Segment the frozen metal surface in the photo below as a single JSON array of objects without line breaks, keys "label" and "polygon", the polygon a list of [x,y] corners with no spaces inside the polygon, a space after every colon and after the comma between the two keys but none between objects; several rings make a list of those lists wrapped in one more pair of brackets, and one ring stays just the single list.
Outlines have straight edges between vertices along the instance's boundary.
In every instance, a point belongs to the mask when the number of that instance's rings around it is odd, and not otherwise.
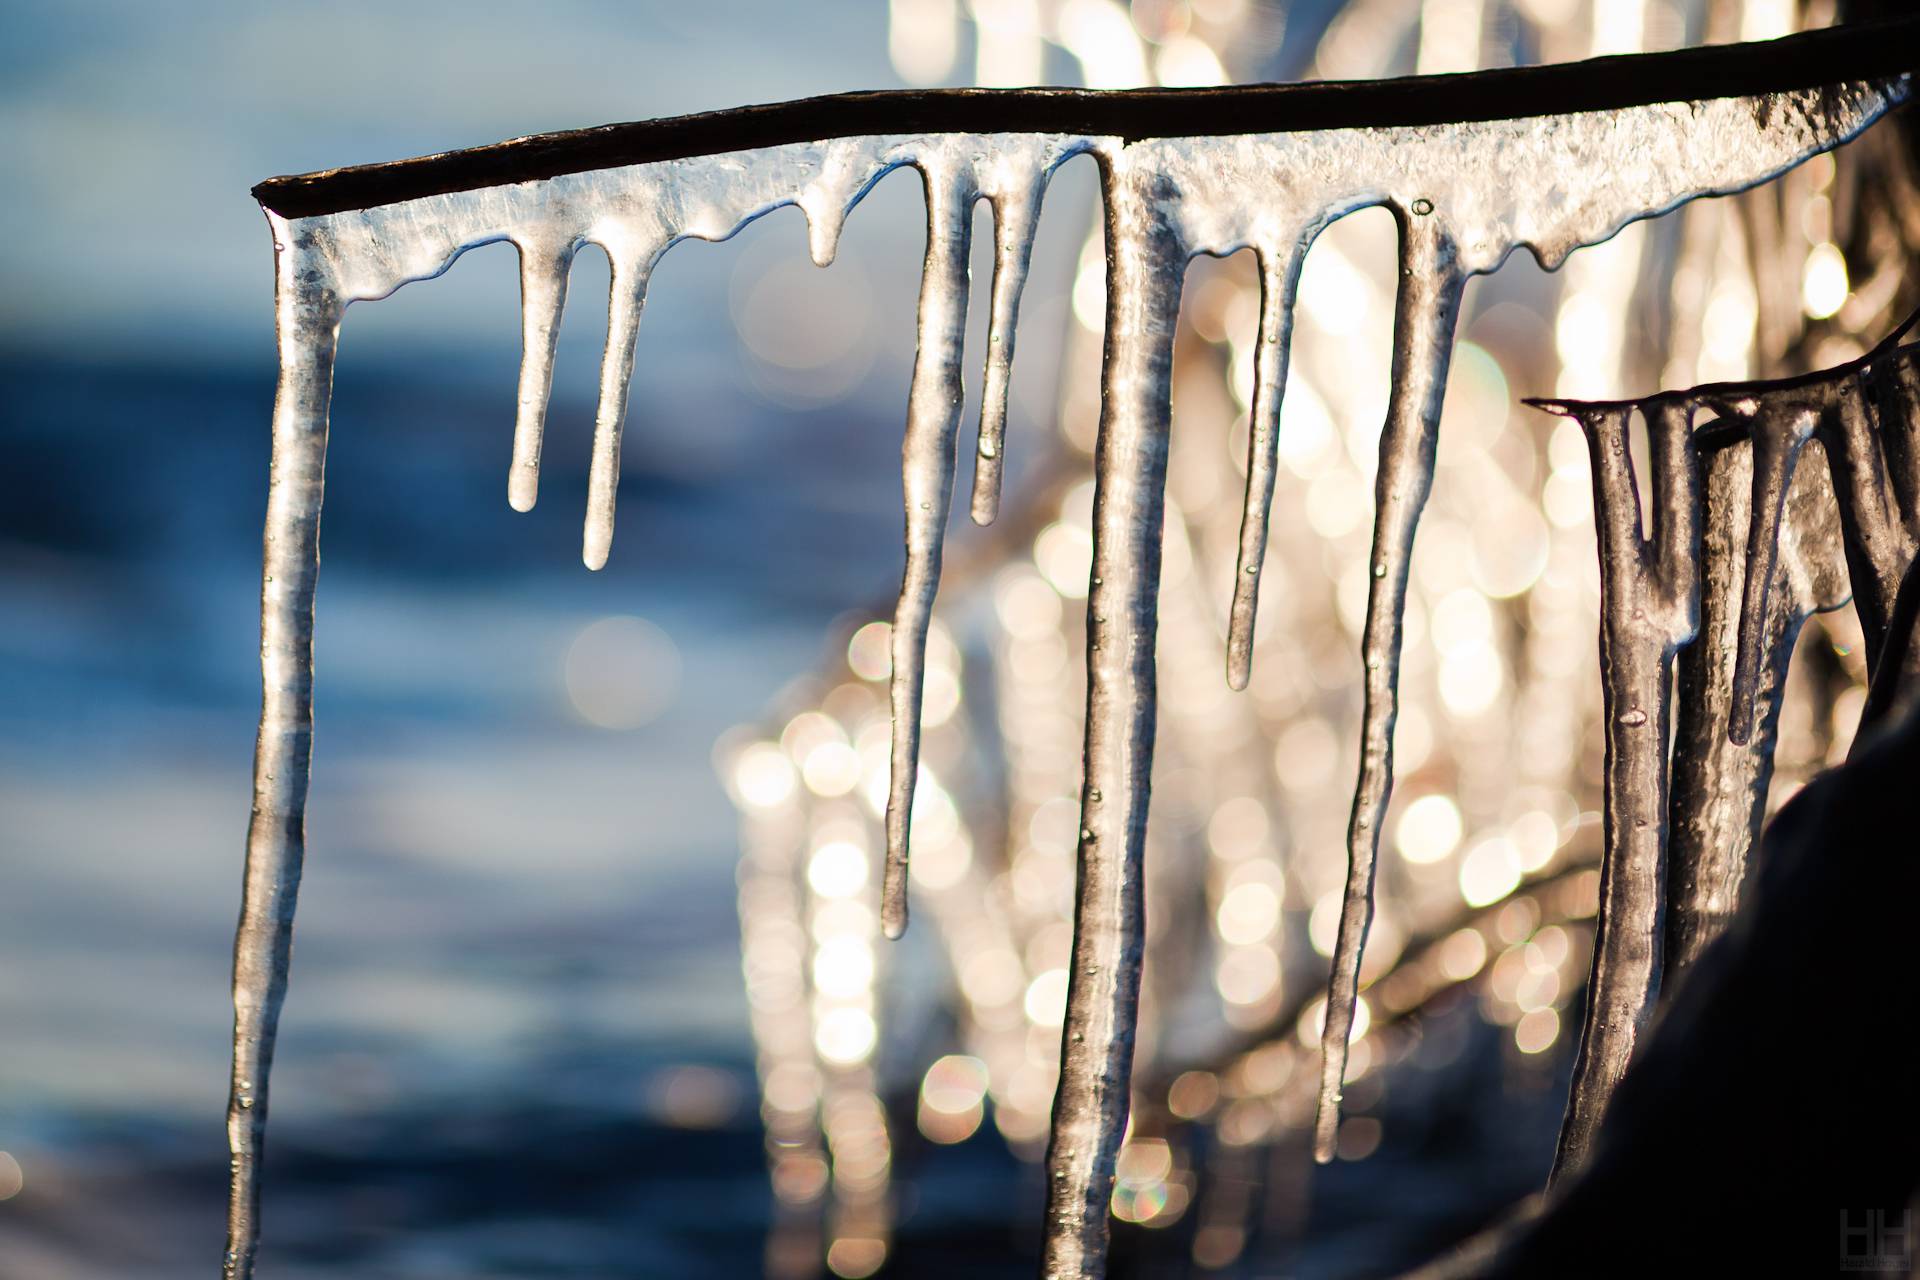
[{"label": "frozen metal surface", "polygon": [[[1312,238],[1334,219],[1367,206],[1388,206],[1401,227],[1401,284],[1391,405],[1383,434],[1366,635],[1366,735],[1348,839],[1350,868],[1330,993],[1321,1099],[1320,1153],[1328,1152],[1366,929],[1380,817],[1388,800],[1407,558],[1427,491],[1461,285],[1524,244],[1549,268],[1635,219],[1757,183],[1852,136],[1908,93],[1905,76],[1781,92],[1518,118],[1180,138],[994,132],[842,137],[630,164],[301,217],[269,212],[279,275],[280,379],[262,605],[264,702],[244,904],[235,962],[236,1056],[230,1119],[235,1165],[227,1270],[248,1276],[258,1238],[258,1169],[272,1041],[285,985],[311,729],[311,621],[333,336],[344,308],[444,272],[466,248],[507,239],[522,253],[525,349],[509,500],[523,510],[535,500],[542,418],[568,265],[583,243],[603,246],[614,274],[582,551],[591,568],[610,555],[625,403],[648,276],[661,254],[682,239],[722,240],[782,204],[804,209],[815,261],[830,262],[847,213],[882,174],[905,164],[922,170],[928,195],[929,238],[903,460],[907,565],[892,635],[893,737],[883,928],[902,929],[925,651],[958,450],[968,213],[978,197],[995,207],[997,263],[979,454],[991,464],[1003,455],[1004,397],[1019,293],[1047,175],[1070,155],[1091,151],[1101,166],[1108,231],[1106,348],[1088,603],[1089,679],[1073,954],[1048,1169],[1046,1275],[1102,1275],[1115,1158],[1126,1123],[1142,945],[1143,863],[1155,723],[1155,663],[1172,334],[1187,260],[1253,246],[1265,280],[1252,443],[1229,646],[1229,680],[1245,683],[1264,544],[1293,285]],[[1673,605],[1647,649],[1646,620],[1621,619],[1618,588],[1609,606],[1609,690],[1642,718],[1610,729],[1609,789],[1642,802],[1613,862],[1633,868],[1611,888],[1602,944],[1624,952],[1608,973],[1646,970],[1646,956],[1623,954],[1644,931],[1649,874],[1657,879],[1661,770],[1625,744],[1665,736],[1664,673],[1683,627]],[[1658,569],[1669,604],[1681,595],[1683,527],[1665,539]],[[1609,525],[1613,575],[1646,576],[1645,551]],[[998,467],[977,472],[973,516],[993,517]],[[1853,540],[1878,547],[1894,538],[1884,510]],[[1663,474],[1675,486],[1690,472],[1673,456]]]}]

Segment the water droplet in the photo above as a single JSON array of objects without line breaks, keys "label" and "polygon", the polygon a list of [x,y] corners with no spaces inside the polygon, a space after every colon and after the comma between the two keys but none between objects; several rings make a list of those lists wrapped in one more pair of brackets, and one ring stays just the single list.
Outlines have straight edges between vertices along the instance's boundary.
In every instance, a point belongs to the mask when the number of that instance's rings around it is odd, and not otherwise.
[{"label": "water droplet", "polygon": [[1634,708],[1619,716],[1619,723],[1626,726],[1635,727],[1645,724],[1648,718],[1645,712],[1638,708]]}]

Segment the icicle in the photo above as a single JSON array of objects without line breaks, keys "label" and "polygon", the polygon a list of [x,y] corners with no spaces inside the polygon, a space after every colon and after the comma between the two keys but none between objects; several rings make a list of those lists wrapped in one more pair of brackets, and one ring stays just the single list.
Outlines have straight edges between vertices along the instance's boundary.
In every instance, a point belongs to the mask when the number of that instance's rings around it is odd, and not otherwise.
[{"label": "icicle", "polygon": [[1739,900],[1749,851],[1757,842],[1766,808],[1787,668],[1802,626],[1814,612],[1842,606],[1850,595],[1832,494],[1823,467],[1796,468],[1789,489],[1756,669],[1754,731],[1746,744],[1732,742],[1728,729],[1736,717],[1733,674],[1739,641],[1754,488],[1751,449],[1715,424],[1694,435],[1706,468],[1698,635],[1677,658],[1676,715],[1668,812],[1668,858],[1661,994],[1663,1001],[1707,943],[1721,932]]},{"label": "icicle", "polygon": [[1379,829],[1391,794],[1393,734],[1397,711],[1397,680],[1410,559],[1417,522],[1431,486],[1440,412],[1450,360],[1453,334],[1465,281],[1446,231],[1431,217],[1400,214],[1403,241],[1392,372],[1393,391],[1380,441],[1369,596],[1363,635],[1364,701],[1361,762],[1348,833],[1348,872],[1330,976],[1314,1152],[1321,1164],[1332,1160],[1337,1146],[1339,1106],[1358,991],[1361,960],[1370,919]]},{"label": "icicle", "polygon": [[1886,730],[1901,723],[1920,699],[1920,559],[1916,559],[1908,568],[1896,598],[1880,663],[1874,669],[1854,740],[1847,757],[1851,760]]},{"label": "icicle", "polygon": [[1049,1280],[1103,1276],[1115,1163],[1128,1115],[1134,1034],[1144,942],[1143,852],[1156,721],[1155,643],[1169,421],[1172,350],[1186,255],[1156,198],[1159,176],[1148,161],[1135,166],[1126,152],[1106,165],[1107,317],[1102,416],[1095,459],[1094,547],[1088,599],[1088,682],[1081,826],[1071,971],[1047,1167],[1048,1189],[1042,1275]]},{"label": "icicle", "polygon": [[1835,409],[1826,417],[1821,434],[1840,508],[1854,582],[1855,602],[1863,633],[1869,671],[1876,667],[1903,572],[1914,553],[1914,538],[1901,523],[1871,411],[1859,377],[1847,377],[1840,383]]},{"label": "icicle", "polygon": [[603,356],[593,442],[582,560],[590,570],[600,570],[607,563],[611,545],[620,468],[620,450],[639,327],[654,251],[643,255],[610,252],[613,273],[610,286],[608,331]]},{"label": "icicle", "polygon": [[1270,247],[1257,250],[1261,287],[1261,309],[1254,364],[1255,386],[1249,417],[1248,469],[1227,645],[1228,684],[1235,690],[1245,689],[1250,678],[1255,619],[1276,473],[1279,413],[1285,385],[1294,299],[1299,275],[1300,253],[1297,247],[1283,257]]},{"label": "icicle", "polygon": [[990,201],[995,221],[995,265],[991,289],[991,306],[970,518],[978,525],[990,525],[997,516],[1001,493],[1008,393],[1020,299],[1028,275],[1045,177],[1043,172],[1022,189],[995,194]]},{"label": "icicle", "polygon": [[574,251],[571,243],[557,250],[532,244],[520,244],[522,293],[523,349],[509,486],[509,504],[519,512],[531,511],[536,501],[546,413],[550,395],[555,354]]},{"label": "icicle", "polygon": [[1756,683],[1767,652],[1766,635],[1783,509],[1802,447],[1811,438],[1818,419],[1815,410],[1797,405],[1782,411],[1761,410],[1747,419],[1752,448],[1752,492],[1737,653],[1728,733],[1731,743],[1746,745],[1752,733]]},{"label": "icicle", "polygon": [[1689,435],[1691,406],[1685,398],[1659,396],[1646,404],[1653,500],[1651,541],[1643,540],[1639,493],[1628,443],[1631,406],[1580,406],[1533,402],[1578,419],[1589,436],[1602,581],[1601,665],[1605,713],[1604,839],[1599,910],[1581,1042],[1550,1181],[1558,1180],[1583,1158],[1653,1006],[1659,984],[1673,653],[1693,636],[1697,626],[1701,483]]},{"label": "icicle", "polygon": [[918,765],[925,652],[955,477],[957,429],[964,396],[962,358],[967,307],[972,206],[977,194],[971,174],[946,162],[928,162],[923,170],[928,212],[928,238],[919,300],[918,341],[902,452],[907,561],[891,633],[891,775],[886,817],[887,844],[881,911],[883,933],[897,940],[906,928],[909,829]]},{"label": "icicle", "polygon": [[314,245],[272,215],[278,275],[276,306],[280,369],[274,412],[271,475],[264,543],[261,618],[262,705],[255,754],[253,802],[233,966],[234,1039],[227,1126],[232,1165],[224,1274],[232,1280],[251,1277],[259,1238],[260,1168],[267,1119],[269,1077],[290,962],[292,928],[304,853],[304,812],[311,759],[313,610],[333,365],[343,304],[309,260]]},{"label": "icicle", "polygon": [[1910,529],[1920,529],[1920,438],[1916,438],[1916,429],[1920,427],[1920,358],[1912,348],[1891,352],[1876,372],[1880,391],[1878,420],[1881,426],[1880,437],[1897,503],[1903,519]]}]

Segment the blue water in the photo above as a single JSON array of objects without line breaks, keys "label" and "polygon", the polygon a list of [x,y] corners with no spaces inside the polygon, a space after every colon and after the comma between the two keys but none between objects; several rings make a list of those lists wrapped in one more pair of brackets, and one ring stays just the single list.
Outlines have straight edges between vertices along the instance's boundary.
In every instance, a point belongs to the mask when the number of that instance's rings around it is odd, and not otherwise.
[{"label": "blue water", "polygon": [[[730,380],[699,404],[637,396],[613,566],[589,575],[576,552],[590,404],[565,391],[557,400],[542,507],[519,517],[502,500],[511,371],[450,354],[397,366],[359,357],[350,340],[335,413],[319,609],[316,761],[293,983],[274,1080],[264,1266],[279,1277],[757,1275],[769,1217],[733,917],[733,814],[711,773],[708,746],[816,662],[834,619],[880,594],[897,573],[897,522],[892,388],[877,385],[824,412],[758,408]],[[0,1205],[0,1275],[19,1279],[207,1275],[221,1246],[229,947],[237,901],[257,695],[257,558],[271,370],[85,364],[18,352],[0,359],[9,417],[0,498],[0,1143],[23,1167],[27,1189]],[[1264,1172],[1288,1228],[1255,1249],[1253,1275],[1360,1275],[1419,1257],[1530,1188],[1543,1170],[1564,1085],[1552,1071],[1515,1081],[1488,1028],[1457,1014],[1475,1049],[1445,1070],[1403,1072],[1381,1154],[1308,1177],[1303,1151],[1280,1152]],[[889,1275],[1029,1274],[1040,1185],[988,1131],[953,1150],[918,1143],[906,1110],[895,1115],[902,1239]],[[611,613],[645,616],[674,642],[681,676],[660,719],[615,733],[581,721],[566,696],[561,662],[581,627]],[[733,1082],[715,1128],[686,1129],[656,1101],[663,1073],[694,1062]],[[694,412],[751,419],[752,440],[703,468],[652,442],[682,438]],[[1182,1274],[1180,1233],[1121,1232],[1119,1274]]]}]

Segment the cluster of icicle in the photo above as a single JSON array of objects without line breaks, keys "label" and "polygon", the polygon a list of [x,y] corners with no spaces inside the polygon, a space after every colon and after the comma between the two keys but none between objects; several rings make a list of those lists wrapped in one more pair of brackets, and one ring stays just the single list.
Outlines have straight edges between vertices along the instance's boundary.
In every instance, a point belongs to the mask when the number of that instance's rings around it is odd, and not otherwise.
[{"label": "cluster of icicle", "polygon": [[[1173,336],[1187,260],[1253,248],[1263,283],[1247,486],[1228,646],[1229,683],[1247,682],[1294,294],[1305,250],[1329,222],[1365,206],[1389,207],[1402,235],[1392,394],[1380,442],[1371,584],[1364,631],[1364,736],[1348,841],[1350,870],[1328,1000],[1317,1151],[1330,1158],[1370,906],[1378,829],[1389,799],[1397,672],[1411,542],[1429,487],[1454,325],[1464,284],[1524,244],[1549,268],[1635,219],[1755,184],[1851,137],[1906,94],[1906,78],[1813,90],[1474,123],[1160,139],[1018,134],[857,137],[626,166],[294,219],[268,213],[276,246],[280,358],[263,584],[263,704],[242,916],[236,943],[228,1274],[250,1276],[258,1241],[259,1164],[274,1034],[286,983],[311,743],[311,627],[332,360],[344,308],[443,272],[466,248],[506,240],[521,252],[525,350],[508,498],[521,510],[533,504],[557,327],[573,255],[589,242],[607,251],[613,280],[587,503],[585,562],[598,568],[609,556],[629,377],[649,272],[680,239],[723,240],[772,208],[797,204],[807,216],[814,260],[830,262],[847,213],[883,174],[910,165],[924,177],[929,231],[903,458],[907,564],[891,635],[893,739],[882,928],[896,936],[906,924],[906,863],[926,641],[956,472],[971,207],[982,198],[993,206],[997,255],[972,515],[984,524],[997,510],[1007,378],[1021,287],[1047,178],[1069,156],[1090,152],[1101,170],[1107,242],[1107,315],[1088,615],[1088,684],[1074,944],[1048,1168],[1044,1274],[1097,1277],[1104,1269],[1114,1159],[1125,1128],[1142,952],[1143,856],[1156,717],[1154,661]],[[1663,702],[1633,685],[1648,723],[1664,719]],[[1619,577],[1608,617],[1637,588]]]},{"label": "cluster of icicle", "polygon": [[[1898,592],[1920,542],[1920,347],[1896,345],[1916,314],[1869,354],[1831,370],[1784,381],[1708,385],[1625,402],[1532,401],[1579,421],[1589,441],[1602,578],[1601,661],[1606,724],[1605,823],[1600,910],[1580,1049],[1554,1166],[1556,1178],[1584,1156],[1664,982],[1671,984],[1717,933],[1734,901],[1762,820],[1786,673],[1801,626],[1814,613],[1854,602],[1875,687],[1888,688],[1881,669]],[[1649,509],[1645,512],[1630,445],[1634,417],[1646,427]],[[1799,464],[1814,443],[1826,457],[1826,472]]]}]

